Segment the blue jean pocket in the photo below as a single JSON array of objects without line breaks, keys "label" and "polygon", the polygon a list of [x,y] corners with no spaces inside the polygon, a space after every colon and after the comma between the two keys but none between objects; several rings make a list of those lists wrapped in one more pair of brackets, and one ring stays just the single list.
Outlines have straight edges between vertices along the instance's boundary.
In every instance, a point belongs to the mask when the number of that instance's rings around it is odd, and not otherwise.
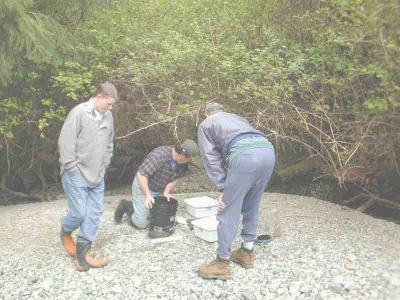
[{"label": "blue jean pocket", "polygon": [[87,185],[81,174],[79,170],[75,171],[67,172],[64,173],[66,183],[77,187],[87,187]]}]

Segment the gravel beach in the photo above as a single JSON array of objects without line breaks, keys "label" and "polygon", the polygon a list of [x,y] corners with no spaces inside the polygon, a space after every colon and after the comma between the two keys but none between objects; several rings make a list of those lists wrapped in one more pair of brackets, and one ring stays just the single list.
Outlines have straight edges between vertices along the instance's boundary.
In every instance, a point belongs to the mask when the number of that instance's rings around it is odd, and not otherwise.
[{"label": "gravel beach", "polygon": [[[216,243],[209,243],[198,239],[186,225],[178,224],[174,236],[183,237],[180,241],[152,244],[145,231],[135,230],[126,221],[116,226],[113,221],[113,211],[121,198],[130,199],[130,195],[118,195],[106,196],[103,216],[100,225],[94,251],[109,256],[110,264],[102,269],[92,269],[85,273],[76,272],[73,260],[63,252],[59,239],[60,218],[66,213],[66,200],[61,198],[55,201],[0,207],[0,299],[189,299],[390,299],[400,299],[400,225],[376,218],[324,201],[308,197],[273,193],[265,193],[262,208],[276,208],[281,219],[283,235],[264,245],[256,247],[256,265],[254,269],[246,270],[233,264],[233,279],[226,281],[202,280],[196,273],[197,267],[215,258]],[[186,217],[183,199],[200,195],[216,195],[212,193],[178,194],[179,204],[178,215]],[[265,233],[267,223],[262,212],[259,229],[260,233]],[[240,246],[240,240],[238,236],[233,248]]]}]

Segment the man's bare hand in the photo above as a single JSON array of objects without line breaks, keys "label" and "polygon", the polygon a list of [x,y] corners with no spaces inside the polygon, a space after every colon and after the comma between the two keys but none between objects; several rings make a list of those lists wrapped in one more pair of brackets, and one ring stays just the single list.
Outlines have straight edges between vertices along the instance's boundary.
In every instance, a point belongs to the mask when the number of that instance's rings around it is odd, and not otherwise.
[{"label": "man's bare hand", "polygon": [[222,193],[219,198],[218,210],[221,211],[225,208],[225,205],[223,201],[222,202],[223,197],[223,193]]},{"label": "man's bare hand", "polygon": [[145,198],[145,207],[149,209],[151,209],[153,205],[155,202],[155,201],[152,195],[150,194],[151,195],[146,195]]},{"label": "man's bare hand", "polygon": [[170,201],[170,198],[172,198],[172,194],[164,192],[163,195],[163,196],[167,198],[167,201]]}]

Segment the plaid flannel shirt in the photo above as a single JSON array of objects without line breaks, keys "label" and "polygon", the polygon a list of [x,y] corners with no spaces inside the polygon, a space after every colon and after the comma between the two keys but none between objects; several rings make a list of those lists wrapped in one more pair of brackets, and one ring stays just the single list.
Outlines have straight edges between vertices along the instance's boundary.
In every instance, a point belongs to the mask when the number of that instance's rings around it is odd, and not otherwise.
[{"label": "plaid flannel shirt", "polygon": [[139,168],[139,172],[144,176],[148,178],[149,186],[150,190],[154,192],[158,192],[163,193],[166,185],[185,175],[189,169],[187,164],[174,164],[172,153],[173,146],[162,146],[155,149],[149,153]]}]

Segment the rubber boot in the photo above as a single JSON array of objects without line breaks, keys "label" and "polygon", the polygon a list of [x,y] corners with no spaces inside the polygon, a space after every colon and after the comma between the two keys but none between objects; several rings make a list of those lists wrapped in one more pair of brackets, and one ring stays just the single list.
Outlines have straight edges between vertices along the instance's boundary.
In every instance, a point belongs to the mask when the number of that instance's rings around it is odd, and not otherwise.
[{"label": "rubber boot", "polygon": [[75,257],[76,255],[76,246],[75,242],[72,237],[71,232],[65,232],[61,226],[60,234],[60,238],[64,249],[69,256]]},{"label": "rubber boot", "polygon": [[121,199],[119,203],[116,210],[115,209],[114,218],[116,224],[120,224],[125,213],[126,213],[130,221],[133,213],[134,212],[132,202],[125,199]]},{"label": "rubber boot", "polygon": [[90,269],[91,268],[101,268],[107,265],[108,263],[108,259],[107,257],[93,258],[90,253],[91,246],[91,242],[78,240],[76,248],[76,266],[79,272],[80,271],[86,271]]}]

